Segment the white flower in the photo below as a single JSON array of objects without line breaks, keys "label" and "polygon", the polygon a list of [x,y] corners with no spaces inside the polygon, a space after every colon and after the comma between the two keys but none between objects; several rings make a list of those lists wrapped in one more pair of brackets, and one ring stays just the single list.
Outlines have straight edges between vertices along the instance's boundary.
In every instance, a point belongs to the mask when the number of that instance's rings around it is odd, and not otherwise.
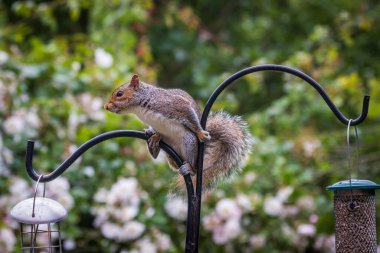
[{"label": "white flower", "polygon": [[105,202],[106,202],[108,193],[107,189],[103,188],[101,188],[95,193],[94,198],[95,201],[100,203]]},{"label": "white flower", "polygon": [[65,192],[69,191],[70,187],[70,185],[67,179],[67,178],[61,176],[61,177],[56,178],[55,180],[50,183],[47,183],[46,186],[46,191],[51,194],[55,195],[59,195],[61,192]]},{"label": "white flower", "polygon": [[141,252],[135,249],[133,249],[129,251],[125,250],[120,251],[120,253],[141,253]]},{"label": "white flower", "polygon": [[297,229],[297,233],[304,236],[311,236],[315,235],[316,231],[316,229],[314,225],[310,224],[300,224]]},{"label": "white flower", "polygon": [[[49,242],[56,241],[54,240],[58,239],[58,233],[51,233],[51,237],[50,239],[47,233],[43,233],[38,236],[37,237],[37,245],[42,246],[48,246],[49,244]],[[38,227],[39,230],[47,231],[48,229],[48,225],[46,224],[39,224]],[[51,225],[51,230],[56,230],[56,229],[54,225]],[[25,228],[24,232],[25,231],[30,231],[30,228]]]},{"label": "white flower", "polygon": [[72,63],[71,67],[74,72],[78,72],[80,70],[81,66],[80,62],[75,61],[75,62]]},{"label": "white flower", "polygon": [[217,215],[224,219],[233,218],[240,218],[242,212],[241,210],[234,200],[230,199],[223,199],[217,202],[215,210]]},{"label": "white flower", "polygon": [[156,242],[158,249],[163,251],[167,251],[172,247],[172,243],[170,238],[169,235],[162,233],[158,233],[154,236],[156,237]]},{"label": "white flower", "polygon": [[71,239],[66,239],[65,241],[64,239],[63,246],[65,250],[70,250],[68,251],[75,249],[76,247],[76,245],[75,240]]},{"label": "white flower", "polygon": [[81,104],[84,111],[88,117],[94,120],[100,121],[104,119],[103,105],[103,101],[104,100],[99,97],[95,97],[93,96],[89,93],[82,93],[78,98],[80,104]]},{"label": "white flower", "polygon": [[35,109],[34,109],[27,112],[26,113],[26,118],[25,118],[27,125],[35,129],[39,128],[41,124],[40,119],[38,117]]},{"label": "white flower", "polygon": [[[1,158],[0,159],[3,158],[4,158],[4,161],[8,164],[10,164],[14,162],[13,152],[12,151],[8,149],[3,146],[2,150],[2,154],[3,153]],[[0,146],[2,146],[1,140],[0,142]]]},{"label": "white flower", "polygon": [[276,197],[282,202],[283,202],[287,201],[289,197],[292,193],[294,189],[290,186],[286,186],[288,187],[281,188],[277,193],[277,196]]},{"label": "white flower", "polygon": [[[110,190],[103,188],[99,189],[94,196],[94,201],[101,205],[93,208],[91,211],[95,216],[94,225],[97,227],[102,227],[107,220],[111,220],[116,223],[115,225],[122,231],[119,235],[112,237],[112,231],[110,235],[106,235],[109,237],[119,241],[125,241],[132,240],[139,236],[144,232],[145,228],[141,223],[131,220],[137,216],[140,210],[139,206],[143,193],[139,188],[138,182],[136,178],[130,177],[132,178],[121,178],[114,184],[112,186]],[[118,224],[124,224],[122,225],[116,225]]]},{"label": "white flower", "polygon": [[122,234],[122,227],[116,224],[109,222],[105,222],[107,223],[102,224],[101,229],[101,233],[108,239],[116,239],[121,232]]},{"label": "white flower", "polygon": [[257,177],[256,173],[251,171],[251,172],[246,173],[244,177],[244,181],[246,184],[250,184],[254,182]]},{"label": "white flower", "polygon": [[[317,237],[314,246],[314,248],[319,251],[329,253],[334,253],[335,251],[335,236],[333,235],[329,236],[325,235],[321,235]],[[380,252],[379,249],[380,249],[378,245],[378,249],[377,252]]]},{"label": "white flower", "polygon": [[241,194],[240,194],[236,197],[236,202],[237,204],[244,212],[248,212],[253,210],[253,206],[248,196]]},{"label": "white flower", "polygon": [[212,230],[221,225],[222,221],[220,217],[214,213],[211,214],[206,216],[204,216],[203,220],[203,224],[206,230]]},{"label": "white flower", "polygon": [[107,52],[103,49],[101,48],[97,48],[95,51],[95,63],[99,66],[103,68],[107,68],[111,66],[113,63],[113,59],[112,55]]},{"label": "white flower", "polygon": [[61,192],[60,194],[53,197],[54,199],[67,209],[71,209],[73,207],[74,203],[74,201],[71,195],[67,192]]},{"label": "white flower", "polygon": [[150,207],[146,210],[145,215],[150,218],[151,217],[155,214],[155,209],[151,207]]},{"label": "white flower", "polygon": [[168,214],[171,217],[178,220],[182,221],[186,220],[187,216],[187,203],[181,200],[182,199],[178,199],[172,198],[174,199],[168,199],[166,203],[165,204],[165,210]]},{"label": "white flower", "polygon": [[13,205],[29,197],[32,192],[32,189],[24,179],[17,177],[13,177],[11,180],[10,188],[9,189],[11,196],[11,203],[8,203],[12,205]]},{"label": "white flower", "polygon": [[41,124],[39,119],[36,113],[36,109],[32,108],[31,110],[27,111],[23,109],[19,110],[15,112],[5,120],[4,125],[4,129],[6,133],[12,135],[16,135],[21,133],[25,133],[29,135],[33,135],[35,134],[35,130],[40,127]]},{"label": "white flower", "polygon": [[302,143],[303,151],[304,149],[304,154],[308,157],[312,157],[316,152],[319,147],[320,149],[321,144],[319,140],[317,139],[310,139],[305,141]]},{"label": "white flower", "polygon": [[229,235],[229,238],[232,239],[236,238],[241,232],[241,228],[240,224],[239,219],[231,219],[227,221],[224,226],[225,227],[224,229],[228,231]]},{"label": "white flower", "polygon": [[225,228],[224,226],[218,226],[213,232],[212,238],[215,243],[220,245],[223,244],[227,243],[230,239],[229,233]]},{"label": "white flower", "polygon": [[317,222],[319,219],[318,215],[314,214],[312,214],[311,216],[310,214],[309,221],[309,222],[314,224],[317,223]]},{"label": "white flower", "polygon": [[1,65],[7,62],[9,58],[9,57],[8,53],[4,52],[5,51],[0,51],[0,65]]},{"label": "white flower", "polygon": [[283,208],[283,212],[281,214],[282,217],[290,217],[298,215],[299,211],[300,211],[299,207],[295,206],[286,206]]},{"label": "white flower", "polygon": [[155,244],[153,243],[152,242],[149,238],[145,237],[141,240],[139,240],[137,244],[138,244],[139,252],[144,253],[155,253],[157,252],[157,248]]},{"label": "white flower", "polygon": [[87,166],[83,168],[83,171],[85,175],[89,177],[93,177],[95,173],[94,168],[91,166]]},{"label": "white flower", "polygon": [[107,221],[109,217],[108,215],[108,211],[106,207],[97,207],[99,208],[94,208],[91,210],[92,214],[95,214],[96,216],[94,222],[94,226],[99,227],[105,222]]},{"label": "white flower", "polygon": [[261,235],[254,235],[252,236],[251,236],[249,240],[250,244],[254,249],[258,249],[264,247],[266,243],[266,239],[265,236]]},{"label": "white flower", "polygon": [[124,225],[119,237],[122,241],[126,241],[133,240],[141,236],[145,230],[145,226],[141,223],[136,221],[132,221],[128,222]]},{"label": "white flower", "polygon": [[139,207],[137,206],[127,206],[118,210],[122,211],[120,212],[120,216],[118,218],[119,221],[124,222],[132,220],[135,216],[136,217],[139,211]]},{"label": "white flower", "polygon": [[16,242],[16,237],[10,229],[6,228],[1,228],[0,231],[0,252],[3,248],[4,252],[12,252],[14,246]]},{"label": "white flower", "polygon": [[[72,208],[74,204],[74,200],[72,196],[71,196],[69,192],[70,186],[68,181],[67,178],[61,176],[51,182],[47,183],[46,184],[46,196],[50,197],[50,198],[54,199],[61,204],[67,209],[71,209]],[[42,183],[38,189],[39,195],[42,196],[44,187]]]},{"label": "white flower", "polygon": [[283,207],[282,201],[277,198],[271,197],[267,197],[264,202],[264,210],[266,214],[273,216],[278,216],[281,214]]},{"label": "white flower", "polygon": [[303,196],[297,200],[297,206],[301,207],[300,208],[305,210],[311,212],[315,211],[315,203],[314,199],[310,196]]},{"label": "white flower", "polygon": [[71,110],[69,115],[68,122],[68,128],[67,133],[68,131],[68,136],[72,138],[75,137],[77,128],[80,122],[79,123],[79,118],[80,118],[78,114],[75,110]]},{"label": "white flower", "polygon": [[112,186],[108,195],[107,202],[108,203],[112,205],[119,203],[124,203],[124,204],[128,203],[134,205],[138,205],[140,200],[139,199],[137,195],[136,197],[138,190],[138,182],[136,178],[132,177],[128,178],[121,178]]},{"label": "white flower", "polygon": [[23,117],[16,115],[12,115],[5,120],[4,125],[4,129],[6,133],[11,135],[15,135],[24,131],[25,129],[25,122]]},{"label": "white flower", "polygon": [[[104,120],[105,116],[103,108],[103,99],[96,97],[93,96],[89,93],[82,93],[82,94],[78,96],[79,103],[81,104],[82,108],[85,113],[90,119],[99,121]],[[72,121],[74,121],[74,123],[78,123],[73,120],[83,120],[75,115],[73,115],[73,117]],[[75,124],[71,123],[75,129],[76,125]]]}]

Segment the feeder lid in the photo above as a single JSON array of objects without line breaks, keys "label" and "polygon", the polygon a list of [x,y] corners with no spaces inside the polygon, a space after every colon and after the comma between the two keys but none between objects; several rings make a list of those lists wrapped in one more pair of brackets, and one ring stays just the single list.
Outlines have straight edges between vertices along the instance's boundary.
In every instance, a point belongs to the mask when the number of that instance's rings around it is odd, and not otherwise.
[{"label": "feeder lid", "polygon": [[380,189],[380,185],[373,182],[369,180],[357,179],[352,179],[351,182],[351,187],[350,184],[350,180],[346,180],[338,182],[332,185],[327,187],[327,190],[335,190],[333,191],[340,190],[361,189],[365,189],[369,190],[376,189]]},{"label": "feeder lid", "polygon": [[35,208],[34,212],[36,216],[32,217],[33,206],[33,202],[34,198],[30,198],[22,201],[13,207],[10,213],[11,217],[17,221],[21,223],[28,224],[42,224],[53,223],[57,222],[61,220],[67,216],[67,212],[65,208],[59,203],[51,199],[43,197],[35,197]]}]

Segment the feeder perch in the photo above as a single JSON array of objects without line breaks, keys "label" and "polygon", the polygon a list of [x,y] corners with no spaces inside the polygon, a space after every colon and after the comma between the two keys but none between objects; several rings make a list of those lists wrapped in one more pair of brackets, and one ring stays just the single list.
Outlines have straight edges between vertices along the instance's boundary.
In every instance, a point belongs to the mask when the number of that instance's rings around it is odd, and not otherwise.
[{"label": "feeder perch", "polygon": [[377,253],[376,217],[375,198],[375,190],[380,189],[380,185],[368,180],[354,179],[338,182],[326,188],[330,190],[334,191],[334,205],[335,227],[335,235],[336,253],[361,253],[365,252],[372,253]]},{"label": "feeder perch", "polygon": [[62,253],[61,239],[59,222],[67,216],[67,211],[61,204],[51,199],[43,197],[36,197],[38,182],[37,183],[36,189],[34,197],[22,201],[13,207],[10,213],[12,218],[20,223],[21,248],[21,252],[28,252],[33,253],[44,252],[53,253],[57,252]]}]

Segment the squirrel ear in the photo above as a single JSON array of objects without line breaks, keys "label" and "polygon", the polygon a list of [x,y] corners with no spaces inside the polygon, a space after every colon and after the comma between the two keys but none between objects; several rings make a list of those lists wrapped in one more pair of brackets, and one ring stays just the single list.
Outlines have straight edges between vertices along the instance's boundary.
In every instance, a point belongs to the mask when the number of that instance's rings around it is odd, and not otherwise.
[{"label": "squirrel ear", "polygon": [[136,91],[139,87],[139,79],[138,75],[134,74],[131,79],[130,83],[130,87],[131,85]]}]

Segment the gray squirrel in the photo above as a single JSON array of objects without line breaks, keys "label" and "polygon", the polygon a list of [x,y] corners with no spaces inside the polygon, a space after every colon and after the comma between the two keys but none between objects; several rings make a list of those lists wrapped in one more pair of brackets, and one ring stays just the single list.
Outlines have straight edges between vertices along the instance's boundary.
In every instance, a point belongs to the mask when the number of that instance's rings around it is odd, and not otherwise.
[{"label": "gray squirrel", "polygon": [[[194,183],[195,181],[198,140],[205,143],[205,149],[202,188],[206,191],[212,189],[217,182],[228,178],[233,174],[240,171],[242,162],[251,151],[252,139],[246,123],[238,116],[232,116],[222,111],[210,114],[204,131],[200,124],[201,111],[193,98],[186,92],[180,89],[164,89],[139,81],[138,75],[133,75],[130,82],[115,89],[108,102],[104,105],[105,109],[118,114],[133,113],[150,128],[144,131],[150,136],[147,142],[149,151],[153,158],[157,158],[160,151],[159,140],[163,141],[173,148],[188,166],[182,166],[180,173],[185,174],[190,173]],[[172,190],[172,196],[180,196],[185,194],[185,183],[182,176],[178,175],[175,186]],[[166,155],[170,167],[176,171],[180,169],[170,157]]]}]

